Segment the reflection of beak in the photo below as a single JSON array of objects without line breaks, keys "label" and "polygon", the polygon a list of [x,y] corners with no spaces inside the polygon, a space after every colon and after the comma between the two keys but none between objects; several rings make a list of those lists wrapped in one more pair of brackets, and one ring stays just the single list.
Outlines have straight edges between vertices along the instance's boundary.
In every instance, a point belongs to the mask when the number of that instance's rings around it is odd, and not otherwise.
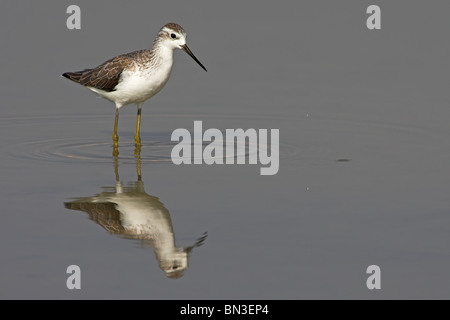
[{"label": "reflection of beak", "polygon": [[181,49],[184,51],[194,59],[206,72],[207,70],[202,64],[195,56],[186,44],[182,46],[181,45]]}]

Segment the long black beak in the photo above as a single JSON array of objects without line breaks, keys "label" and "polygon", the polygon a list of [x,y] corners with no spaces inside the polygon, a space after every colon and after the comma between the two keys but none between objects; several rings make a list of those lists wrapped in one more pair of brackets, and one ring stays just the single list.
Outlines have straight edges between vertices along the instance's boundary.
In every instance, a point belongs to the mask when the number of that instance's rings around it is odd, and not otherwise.
[{"label": "long black beak", "polygon": [[202,64],[195,56],[186,44],[182,46],[181,45],[181,49],[184,51],[194,59],[206,72],[207,70]]}]

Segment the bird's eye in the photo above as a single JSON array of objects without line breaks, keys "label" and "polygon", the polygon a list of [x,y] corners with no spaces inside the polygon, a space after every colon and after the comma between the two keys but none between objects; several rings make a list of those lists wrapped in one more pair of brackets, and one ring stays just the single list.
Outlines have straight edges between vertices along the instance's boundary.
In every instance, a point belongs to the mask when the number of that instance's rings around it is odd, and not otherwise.
[{"label": "bird's eye", "polygon": [[170,35],[172,39],[176,39],[177,38],[176,34],[172,33],[170,34],[172,35]]}]

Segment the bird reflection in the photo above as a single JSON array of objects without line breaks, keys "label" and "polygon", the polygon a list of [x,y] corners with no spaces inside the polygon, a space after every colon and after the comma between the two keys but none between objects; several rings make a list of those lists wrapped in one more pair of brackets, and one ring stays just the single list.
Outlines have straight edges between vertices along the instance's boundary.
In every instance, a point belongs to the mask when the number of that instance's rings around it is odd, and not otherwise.
[{"label": "bird reflection", "polygon": [[188,257],[194,248],[202,245],[206,239],[207,233],[203,234],[193,245],[186,247],[176,247],[175,238],[170,214],[157,197],[149,195],[145,192],[141,174],[141,168],[140,149],[135,149],[136,161],[137,180],[124,185],[119,179],[119,163],[118,158],[114,156],[114,164],[116,183],[115,187],[103,187],[101,193],[91,197],[76,198],[64,204],[67,209],[83,211],[89,215],[90,219],[100,225],[110,233],[128,239],[138,240],[144,248],[152,246],[160,267],[169,278],[181,278],[188,266]]}]

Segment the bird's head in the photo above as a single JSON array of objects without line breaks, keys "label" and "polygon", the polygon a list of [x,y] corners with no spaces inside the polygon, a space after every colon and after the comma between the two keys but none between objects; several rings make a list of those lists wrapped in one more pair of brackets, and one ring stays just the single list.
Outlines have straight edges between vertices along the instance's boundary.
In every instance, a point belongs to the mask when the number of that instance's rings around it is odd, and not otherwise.
[{"label": "bird's head", "polygon": [[173,50],[180,49],[184,51],[189,55],[206,71],[207,71],[203,65],[195,56],[189,48],[186,43],[186,33],[184,29],[179,25],[175,23],[168,23],[161,28],[158,34],[157,41],[163,45]]}]

